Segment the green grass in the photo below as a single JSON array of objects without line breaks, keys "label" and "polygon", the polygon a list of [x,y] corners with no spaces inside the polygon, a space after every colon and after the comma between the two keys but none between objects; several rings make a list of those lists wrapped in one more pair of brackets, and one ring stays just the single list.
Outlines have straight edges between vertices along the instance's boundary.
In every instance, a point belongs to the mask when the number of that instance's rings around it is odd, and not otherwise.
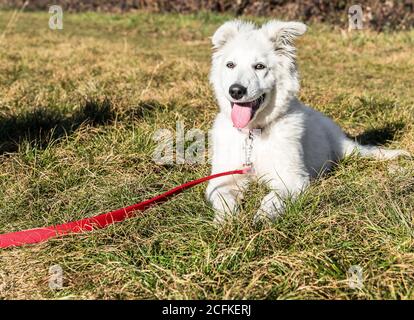
[{"label": "green grass", "polygon": [[[90,13],[64,15],[64,31],[48,30],[48,15],[44,13],[23,13],[5,29],[13,12],[0,12],[0,233],[64,222],[90,216],[141,201],[184,182],[209,174],[209,165],[158,165],[151,159],[156,143],[152,138],[154,131],[161,128],[175,130],[176,121],[182,121],[187,128],[209,129],[217,108],[208,80],[211,53],[209,39],[217,26],[230,17],[202,13],[190,16],[145,14],[109,15]],[[296,203],[290,205],[284,217],[271,225],[254,227],[252,218],[265,191],[261,185],[252,185],[238,221],[218,230],[212,223],[213,213],[202,196],[206,185],[198,186],[128,221],[88,234],[52,240],[44,244],[0,251],[0,298],[97,298],[110,299],[177,298],[327,299],[412,299],[414,275],[414,166],[412,161],[403,159],[389,163],[352,158],[343,161],[326,177],[317,181]],[[298,62],[302,78],[301,99],[334,119],[350,135],[364,141],[414,151],[414,95],[412,77],[414,73],[414,32],[376,34],[368,32],[345,33],[325,25],[311,25],[309,33],[298,41]],[[58,263],[64,271],[64,289],[53,291],[48,288],[49,267]],[[347,271],[353,264],[363,267],[364,288],[355,290],[348,286]]]}]

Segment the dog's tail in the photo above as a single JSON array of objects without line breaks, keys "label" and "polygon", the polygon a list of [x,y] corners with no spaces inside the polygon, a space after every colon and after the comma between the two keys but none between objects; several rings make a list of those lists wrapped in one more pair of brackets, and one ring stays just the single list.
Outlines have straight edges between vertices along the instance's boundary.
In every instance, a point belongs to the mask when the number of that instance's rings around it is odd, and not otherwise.
[{"label": "dog's tail", "polygon": [[361,157],[372,158],[379,160],[388,160],[397,158],[401,156],[406,157],[411,157],[410,153],[404,150],[398,149],[391,150],[375,146],[367,145],[363,146],[358,143],[347,138],[342,141],[342,148],[341,152],[343,157],[345,157],[354,154],[360,155]]}]

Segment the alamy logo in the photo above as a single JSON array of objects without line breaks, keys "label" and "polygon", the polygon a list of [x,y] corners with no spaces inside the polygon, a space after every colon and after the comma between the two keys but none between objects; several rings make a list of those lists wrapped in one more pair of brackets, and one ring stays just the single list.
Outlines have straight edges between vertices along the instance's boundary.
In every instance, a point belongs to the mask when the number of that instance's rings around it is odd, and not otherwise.
[{"label": "alamy logo", "polygon": [[153,153],[153,159],[156,164],[173,164],[174,162],[178,164],[185,164],[183,163],[192,164],[199,163],[201,164],[206,162],[206,158],[210,158],[210,156],[206,154],[206,139],[210,146],[211,135],[207,133],[207,140],[206,135],[202,130],[195,128],[185,131],[183,122],[177,122],[175,135],[171,130],[165,129],[158,129],[153,135],[153,139],[158,143]]},{"label": "alamy logo", "polygon": [[52,30],[62,30],[63,28],[63,11],[61,6],[57,5],[53,5],[49,7],[49,14],[53,14],[52,15],[49,19],[49,28]]},{"label": "alamy logo", "polygon": [[55,290],[62,289],[63,287],[63,270],[61,266],[59,265],[54,265],[49,268],[49,287],[51,290]]},{"label": "alamy logo", "polygon": [[[207,133],[195,127],[185,131],[184,122],[176,122],[176,132],[168,129],[159,129],[154,132],[152,138],[157,144],[152,157],[153,161],[157,164],[163,165],[168,164],[204,164],[212,161],[212,147],[214,143],[213,136],[209,130]],[[260,129],[255,129],[245,132],[244,142],[241,147],[242,151],[243,159],[241,159],[245,165],[251,165],[252,147],[253,139],[258,137],[262,134]]]},{"label": "alamy logo", "polygon": [[361,266],[357,265],[354,265],[349,268],[347,273],[348,279],[348,284],[351,289],[362,289],[363,287],[363,270]]},{"label": "alamy logo", "polygon": [[359,30],[363,29],[363,14],[362,7],[359,5],[353,5],[348,9],[349,29],[354,30]]}]

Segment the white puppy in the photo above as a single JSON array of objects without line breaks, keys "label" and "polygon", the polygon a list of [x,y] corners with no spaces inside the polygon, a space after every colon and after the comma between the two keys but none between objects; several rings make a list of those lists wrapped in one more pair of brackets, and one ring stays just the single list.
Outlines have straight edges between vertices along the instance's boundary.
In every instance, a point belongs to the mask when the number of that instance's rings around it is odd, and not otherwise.
[{"label": "white puppy", "polygon": [[299,87],[298,74],[295,59],[294,39],[305,33],[306,27],[303,23],[295,22],[269,21],[260,28],[251,23],[237,20],[225,23],[216,31],[212,39],[214,51],[212,62],[211,80],[220,108],[212,129],[213,147],[212,172],[216,173],[239,168],[247,164],[253,167],[254,173],[250,175],[229,176],[210,181],[205,194],[216,211],[215,221],[221,223],[230,215],[237,213],[238,201],[242,198],[243,192],[250,179],[263,178],[272,191],[264,197],[255,219],[268,218],[273,219],[283,212],[286,198],[296,196],[308,186],[312,178],[324,172],[340,159],[354,152],[363,156],[369,156],[379,159],[389,159],[409,154],[401,150],[387,150],[371,146],[362,146],[349,139],[334,122],[320,113],[302,104],[296,98]]}]

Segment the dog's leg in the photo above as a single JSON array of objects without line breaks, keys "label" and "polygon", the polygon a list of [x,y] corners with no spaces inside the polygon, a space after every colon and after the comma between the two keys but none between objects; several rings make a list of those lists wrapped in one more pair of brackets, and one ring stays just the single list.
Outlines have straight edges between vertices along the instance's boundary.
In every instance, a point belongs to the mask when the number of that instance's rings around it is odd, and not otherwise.
[{"label": "dog's leg", "polygon": [[211,203],[216,213],[215,215],[214,222],[218,224],[222,224],[229,218],[237,214],[238,212],[238,203],[242,198],[244,189],[247,184],[247,179],[240,177],[236,177],[224,177],[213,180],[211,180],[207,188],[206,193],[207,198]]},{"label": "dog's leg", "polygon": [[272,179],[267,182],[272,191],[263,198],[261,205],[259,209],[254,218],[254,223],[258,222],[265,219],[269,219],[272,221],[279,217],[284,211],[287,197],[293,200],[309,185],[310,178],[304,176],[293,177],[289,177],[289,179],[282,179],[279,177],[276,179]]}]

